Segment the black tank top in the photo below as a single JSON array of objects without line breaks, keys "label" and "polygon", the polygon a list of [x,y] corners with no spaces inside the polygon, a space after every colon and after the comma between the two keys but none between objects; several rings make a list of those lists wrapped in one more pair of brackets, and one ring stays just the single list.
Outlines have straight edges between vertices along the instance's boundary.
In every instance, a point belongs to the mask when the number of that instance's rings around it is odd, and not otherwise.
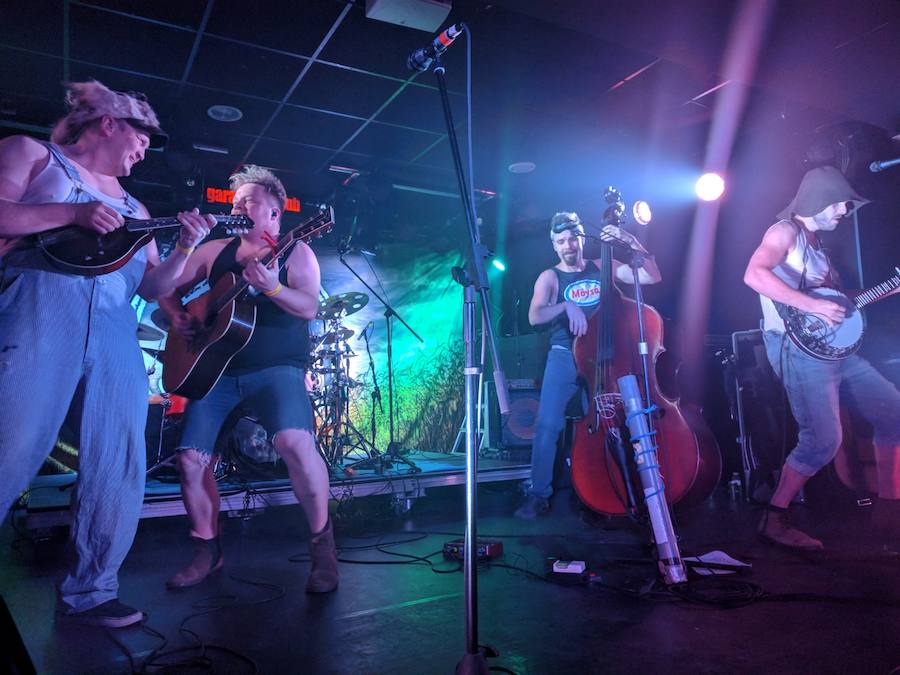
[{"label": "black tank top", "polygon": [[[306,369],[309,363],[310,355],[309,322],[284,311],[264,294],[249,296],[249,301],[255,303],[257,310],[256,326],[249,343],[234,357],[225,370],[225,374],[238,375],[278,365],[291,365]],[[214,286],[226,272],[232,272],[240,276],[244,270],[235,258],[240,242],[240,238],[235,238],[223,248],[216,258],[210,271],[209,280],[210,286]],[[282,284],[287,284],[287,269],[282,267],[279,277]]]},{"label": "black tank top", "polygon": [[[585,270],[578,272],[564,272],[555,267],[551,269],[557,274],[558,288],[556,303],[567,301],[574,301],[584,312],[586,317],[589,321],[599,307],[601,295],[601,285],[600,272],[594,261],[588,260],[585,264]],[[564,347],[571,350],[574,337],[569,329],[568,315],[564,312],[552,321],[550,327],[550,345]]]}]

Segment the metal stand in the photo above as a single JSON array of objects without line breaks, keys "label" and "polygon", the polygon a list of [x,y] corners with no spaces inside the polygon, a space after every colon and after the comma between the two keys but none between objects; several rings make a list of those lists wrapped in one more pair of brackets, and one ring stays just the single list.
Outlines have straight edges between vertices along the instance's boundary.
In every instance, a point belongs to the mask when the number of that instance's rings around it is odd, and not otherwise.
[{"label": "metal stand", "polygon": [[386,452],[353,464],[349,468],[364,468],[368,466],[374,466],[376,471],[383,472],[384,467],[395,461],[408,465],[413,472],[421,471],[420,467],[410,460],[402,456],[401,452],[395,440],[394,411],[392,341],[393,343],[393,317],[397,318],[418,341],[425,342],[378,292],[355,271],[344,258],[346,251],[339,251],[339,260],[382,305],[386,309],[384,314],[386,321],[388,368],[389,442]]},{"label": "metal stand", "polygon": [[479,645],[478,638],[476,523],[477,513],[476,487],[477,483],[476,390],[478,378],[482,371],[475,359],[475,292],[481,295],[482,326],[488,340],[493,361],[495,381],[501,413],[506,414],[509,409],[505,378],[499,362],[490,311],[489,286],[484,262],[487,252],[480,241],[475,214],[464,171],[447,91],[444,66],[437,55],[434,70],[438,85],[460,196],[465,214],[470,246],[466,269],[454,268],[454,279],[464,287],[463,332],[465,347],[464,367],[466,426],[466,519],[464,557],[465,634],[466,654],[456,666],[456,673],[463,675],[488,673],[484,649]]}]

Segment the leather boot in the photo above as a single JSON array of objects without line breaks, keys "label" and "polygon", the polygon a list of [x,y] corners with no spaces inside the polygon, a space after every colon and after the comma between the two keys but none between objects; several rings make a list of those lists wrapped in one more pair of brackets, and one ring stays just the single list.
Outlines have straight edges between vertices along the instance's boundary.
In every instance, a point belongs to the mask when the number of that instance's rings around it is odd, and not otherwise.
[{"label": "leather boot", "polygon": [[209,540],[205,540],[195,536],[190,536],[194,546],[193,558],[190,563],[178,572],[166,582],[166,586],[171,589],[189,587],[198,584],[212,573],[222,568],[223,564],[223,558],[220,541],[218,537]]},{"label": "leather boot", "polygon": [[787,509],[767,505],[758,529],[758,534],[761,539],[768,542],[793,549],[811,551],[824,549],[822,542],[791,526],[788,517]]},{"label": "leather boot", "polygon": [[336,589],[339,581],[338,564],[332,524],[329,518],[325,528],[320,532],[311,536],[310,543],[311,570],[306,587],[306,593],[327,593]]}]

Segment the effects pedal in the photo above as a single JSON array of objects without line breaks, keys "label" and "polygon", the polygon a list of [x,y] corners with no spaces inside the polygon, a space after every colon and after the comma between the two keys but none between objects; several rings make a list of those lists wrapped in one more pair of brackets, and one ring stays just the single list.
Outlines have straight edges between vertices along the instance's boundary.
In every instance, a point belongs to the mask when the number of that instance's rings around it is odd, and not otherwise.
[{"label": "effects pedal", "polygon": [[[503,553],[503,544],[500,540],[478,538],[476,546],[476,556],[478,561],[499,558]],[[464,539],[458,539],[449,542],[445,542],[443,546],[443,556],[448,559],[460,560],[464,560]]]}]

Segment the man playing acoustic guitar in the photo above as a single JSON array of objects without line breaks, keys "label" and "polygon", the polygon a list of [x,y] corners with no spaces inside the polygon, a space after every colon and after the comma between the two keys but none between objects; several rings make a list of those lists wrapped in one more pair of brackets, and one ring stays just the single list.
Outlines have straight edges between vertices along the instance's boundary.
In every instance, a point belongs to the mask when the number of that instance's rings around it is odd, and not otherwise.
[{"label": "man playing acoustic guitar", "polygon": [[313,252],[304,242],[296,243],[281,270],[266,267],[260,262],[278,237],[286,196],[283,185],[269,170],[250,165],[232,176],[233,213],[248,216],[255,227],[242,237],[209,241],[194,252],[177,284],[177,293],[161,299],[160,304],[172,320],[173,329],[190,338],[202,330],[201,321],[182,308],[180,295],[207,278],[212,288],[226,272],[233,272],[248,282],[258,294],[245,301],[256,303],[256,324],[248,344],[235,355],[209,394],[188,404],[183,435],[179,446],[178,463],[183,498],[190,522],[194,551],[192,561],[166,582],[171,589],[196,585],[224,564],[218,533],[219,496],[213,470],[215,441],[230,413],[239,405],[249,406],[272,437],[275,449],[285,461],[296,497],[304,509],[312,533],[310,548],[312,567],[306,588],[308,592],[330,592],[338,586],[338,569],[332,527],[328,515],[329,477],[327,467],[316,449],[312,431],[312,410],[303,378],[310,356],[308,322],[317,314],[320,279],[319,265]]},{"label": "man playing acoustic guitar", "polygon": [[795,549],[814,550],[823,548],[822,542],[789,525],[786,509],[810,477],[833,459],[843,439],[838,403],[846,403],[873,425],[878,474],[878,496],[874,516],[885,537],[897,539],[900,514],[900,392],[865,360],[855,354],[841,360],[821,360],[804,352],[789,338],[775,302],[817,316],[829,326],[837,326],[845,319],[846,308],[837,302],[808,295],[801,290],[833,284],[835,273],[817,235],[836,229],[841,219],[868,201],[860,197],[836,168],[828,166],[812,169],[804,176],[794,200],[779,215],[779,221],[769,228],[751,258],[744,274],[745,283],[760,294],[764,320],[764,337],[768,359],[784,385],[799,431],[798,443],[785,460],[777,486],[761,522],[758,534],[766,541]]},{"label": "man playing acoustic guitar", "polygon": [[[178,214],[181,227],[177,249],[162,264],[152,240],[116,271],[88,276],[66,272],[54,266],[38,248],[15,247],[5,251],[0,271],[0,517],[15,503],[51,450],[71,403],[80,425],[79,476],[71,501],[72,520],[70,539],[72,563],[59,585],[58,614],[65,621],[119,628],[142,620],[142,612],[118,602],[118,571],[133,541],[143,501],[146,454],[147,376],[137,338],[137,316],[130,303],[135,292],[148,300],[170,291],[191,250],[208,232],[214,221],[195,212]],[[68,114],[54,126],[49,143],[17,135],[0,140],[0,238],[0,251],[10,248],[8,241],[71,224],[97,235],[118,231],[125,219],[147,219],[147,209],[120,186],[119,178],[128,175],[160,132],[157,116],[141,94],[113,92],[96,81],[68,84]]]}]

